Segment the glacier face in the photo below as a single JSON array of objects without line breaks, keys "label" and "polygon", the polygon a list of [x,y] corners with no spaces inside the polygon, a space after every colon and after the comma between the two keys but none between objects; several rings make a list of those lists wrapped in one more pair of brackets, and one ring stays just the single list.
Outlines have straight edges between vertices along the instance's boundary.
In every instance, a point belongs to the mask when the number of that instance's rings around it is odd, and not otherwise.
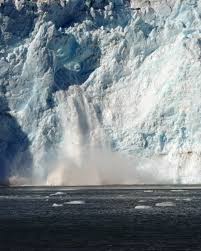
[{"label": "glacier face", "polygon": [[92,0],[89,7],[83,0],[37,1],[33,2],[25,1],[0,0],[0,111],[1,120],[0,131],[0,145],[1,179],[5,180],[8,176],[13,183],[21,177],[28,177],[35,184],[53,184],[58,185],[128,183],[201,183],[201,178],[201,66],[201,0],[167,0],[133,1],[131,9],[127,1],[121,0]]}]

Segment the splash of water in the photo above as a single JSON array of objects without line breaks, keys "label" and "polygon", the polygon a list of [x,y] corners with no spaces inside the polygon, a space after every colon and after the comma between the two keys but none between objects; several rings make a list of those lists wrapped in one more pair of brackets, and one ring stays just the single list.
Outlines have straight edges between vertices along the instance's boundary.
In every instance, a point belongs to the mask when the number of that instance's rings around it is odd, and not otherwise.
[{"label": "splash of water", "polygon": [[125,156],[121,154],[112,151],[102,129],[101,124],[97,117],[93,104],[89,103],[86,96],[84,96],[80,88],[75,89],[72,91],[74,92],[60,93],[58,97],[61,103],[58,109],[60,113],[63,130],[63,140],[59,148],[57,160],[49,167],[49,173],[45,183],[48,185],[67,185],[71,186],[76,185],[92,185],[131,184],[143,184],[166,183],[174,183],[177,175],[176,169],[170,166],[167,161],[165,162],[159,159],[151,160],[141,159],[129,156]]}]

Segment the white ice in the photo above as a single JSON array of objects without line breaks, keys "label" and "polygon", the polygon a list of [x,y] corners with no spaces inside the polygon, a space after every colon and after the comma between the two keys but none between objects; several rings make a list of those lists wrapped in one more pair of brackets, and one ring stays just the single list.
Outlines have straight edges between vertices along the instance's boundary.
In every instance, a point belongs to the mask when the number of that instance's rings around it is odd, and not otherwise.
[{"label": "white ice", "polygon": [[62,207],[63,205],[64,204],[59,204],[55,203],[51,206],[54,207]]},{"label": "white ice", "polygon": [[76,205],[81,204],[85,204],[85,201],[80,200],[77,200],[73,201],[66,202],[63,204]]},{"label": "white ice", "polygon": [[156,203],[155,206],[158,207],[173,207],[176,205],[172,202],[159,202],[161,203]]},{"label": "white ice", "polygon": [[146,205],[138,205],[134,207],[136,208],[134,209],[141,210],[145,210],[143,209],[147,210],[145,209],[150,209],[153,207]]}]

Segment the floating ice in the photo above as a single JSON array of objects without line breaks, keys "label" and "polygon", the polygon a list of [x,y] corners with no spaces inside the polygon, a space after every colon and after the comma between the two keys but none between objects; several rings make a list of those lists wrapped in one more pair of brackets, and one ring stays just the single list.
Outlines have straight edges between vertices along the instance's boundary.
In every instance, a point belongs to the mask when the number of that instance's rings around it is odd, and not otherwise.
[{"label": "floating ice", "polygon": [[176,205],[172,202],[162,202],[160,203],[156,203],[155,206],[160,207],[173,207]]},{"label": "floating ice", "polygon": [[74,205],[81,204],[85,204],[85,201],[80,200],[77,200],[73,201],[65,202],[64,204]]},{"label": "floating ice", "polygon": [[174,189],[169,191],[173,192],[184,192],[186,190],[178,189]]},{"label": "floating ice", "polygon": [[184,198],[183,201],[187,201],[188,202],[192,201],[192,198]]},{"label": "floating ice", "polygon": [[63,192],[58,192],[54,193],[49,195],[50,196],[60,196],[66,194]]},{"label": "floating ice", "polygon": [[192,201],[192,198],[177,198],[174,200],[179,201],[185,201],[189,202]]},{"label": "floating ice", "polygon": [[138,210],[145,209],[151,209],[153,207],[146,205],[137,205],[136,207],[135,205],[135,209],[140,209]]},{"label": "floating ice", "polygon": [[62,207],[63,205],[64,204],[59,204],[55,203],[51,206],[54,207]]}]

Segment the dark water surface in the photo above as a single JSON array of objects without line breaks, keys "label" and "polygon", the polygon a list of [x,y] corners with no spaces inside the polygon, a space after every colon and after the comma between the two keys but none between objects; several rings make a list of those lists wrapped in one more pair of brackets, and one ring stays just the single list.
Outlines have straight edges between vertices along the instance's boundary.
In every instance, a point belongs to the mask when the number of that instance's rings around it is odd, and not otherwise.
[{"label": "dark water surface", "polygon": [[201,250],[201,188],[190,189],[185,187],[179,190],[175,190],[175,188],[161,189],[158,187],[141,187],[141,189],[135,187],[113,188],[70,188],[63,188],[0,188],[0,251],[5,251],[9,250],[16,251],[69,251],[73,250],[97,251],[101,250],[108,251],[119,250],[123,251],[130,250],[134,251],[149,250],[155,251],[176,250]]}]

